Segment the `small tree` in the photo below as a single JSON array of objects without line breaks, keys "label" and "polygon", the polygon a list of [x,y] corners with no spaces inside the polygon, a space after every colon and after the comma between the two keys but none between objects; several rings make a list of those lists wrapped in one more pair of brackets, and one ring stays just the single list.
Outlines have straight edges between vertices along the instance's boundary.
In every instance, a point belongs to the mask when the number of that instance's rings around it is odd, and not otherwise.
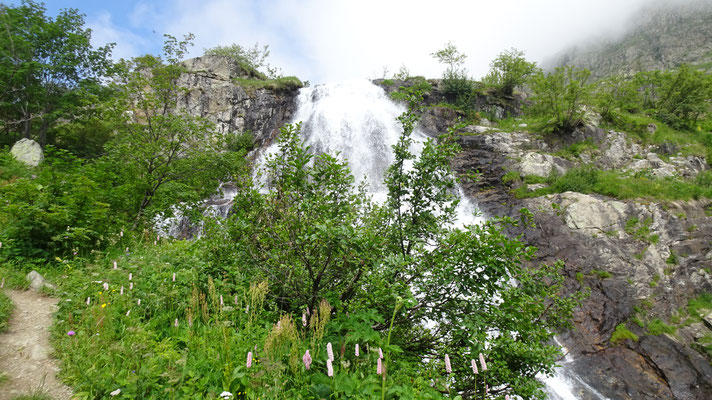
[{"label": "small tree", "polygon": [[585,113],[585,106],[590,104],[593,85],[588,83],[590,76],[590,71],[586,69],[580,69],[570,66],[556,68],[555,73],[546,73],[540,72],[534,75],[531,80],[531,85],[533,93],[531,106],[529,112],[546,119],[546,125],[553,131],[570,132],[582,123]]},{"label": "small tree", "polygon": [[149,55],[136,58],[125,64],[119,88],[121,95],[116,97],[111,114],[119,127],[116,136],[107,146],[107,155],[101,160],[105,171],[115,174],[114,180],[117,184],[113,201],[116,209],[122,209],[133,215],[136,221],[160,212],[165,212],[178,203],[189,205],[194,204],[214,193],[220,181],[229,180],[231,173],[242,167],[241,153],[223,152],[225,145],[224,139],[207,120],[193,116],[182,110],[177,110],[177,102],[184,89],[177,86],[177,80],[185,71],[180,62],[192,40],[191,34],[182,41],[168,35],[164,48],[166,62],[160,57]]},{"label": "small tree", "polygon": [[443,76],[444,93],[452,98],[457,106],[464,108],[468,108],[470,104],[473,87],[472,81],[469,78],[466,70],[462,67],[467,56],[459,51],[456,46],[449,41],[444,48],[430,54],[441,63],[447,66]]},{"label": "small tree", "polygon": [[513,48],[509,50],[501,53],[494,59],[490,65],[491,68],[488,74],[484,79],[485,83],[495,86],[503,94],[509,96],[513,94],[515,88],[519,87],[525,83],[529,77],[537,71],[536,63],[527,61],[524,57],[524,52]]}]

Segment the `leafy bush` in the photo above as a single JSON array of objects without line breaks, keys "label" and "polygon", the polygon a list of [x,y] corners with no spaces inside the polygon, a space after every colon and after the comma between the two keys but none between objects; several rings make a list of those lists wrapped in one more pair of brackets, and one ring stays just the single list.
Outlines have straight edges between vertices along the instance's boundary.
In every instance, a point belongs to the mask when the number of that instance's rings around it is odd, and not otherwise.
[{"label": "leafy bush", "polygon": [[[251,78],[262,80],[275,79],[280,77],[279,69],[271,66],[266,60],[270,54],[269,45],[260,46],[259,43],[255,43],[250,49],[237,44],[233,44],[225,46],[217,46],[204,51],[204,55],[212,55],[225,56],[237,62],[244,72]],[[264,69],[266,73],[260,72],[260,69]]]},{"label": "leafy bush", "polygon": [[541,71],[531,77],[530,82],[533,94],[531,98],[532,104],[527,112],[544,118],[549,129],[555,132],[570,132],[582,123],[585,112],[585,106],[590,105],[593,86],[589,83],[590,71],[569,66],[556,68],[555,72],[545,74]]},{"label": "leafy bush", "polygon": [[536,63],[527,61],[524,57],[524,52],[513,48],[499,54],[490,64],[491,69],[484,79],[484,83],[491,85],[497,88],[502,94],[510,96],[513,94],[515,88],[522,86],[529,78],[533,74],[537,71]]}]

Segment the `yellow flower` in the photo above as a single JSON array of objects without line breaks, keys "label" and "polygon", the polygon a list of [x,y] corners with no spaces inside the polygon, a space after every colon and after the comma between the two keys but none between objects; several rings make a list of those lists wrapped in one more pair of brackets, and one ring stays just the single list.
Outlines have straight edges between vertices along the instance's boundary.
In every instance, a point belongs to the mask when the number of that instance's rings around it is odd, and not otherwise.
[{"label": "yellow flower", "polygon": [[105,308],[107,304],[105,303],[101,305],[101,308]]}]

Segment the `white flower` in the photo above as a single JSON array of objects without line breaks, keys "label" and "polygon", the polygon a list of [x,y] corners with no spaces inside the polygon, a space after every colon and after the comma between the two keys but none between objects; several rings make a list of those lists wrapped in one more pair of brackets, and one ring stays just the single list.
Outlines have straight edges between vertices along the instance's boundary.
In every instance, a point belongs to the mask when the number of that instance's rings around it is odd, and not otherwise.
[{"label": "white flower", "polygon": [[114,391],[110,392],[111,397],[119,395],[121,393],[121,389],[117,389]]},{"label": "white flower", "polygon": [[229,392],[225,391],[223,391],[219,396],[220,398],[225,399],[229,399],[233,397],[233,394]]}]

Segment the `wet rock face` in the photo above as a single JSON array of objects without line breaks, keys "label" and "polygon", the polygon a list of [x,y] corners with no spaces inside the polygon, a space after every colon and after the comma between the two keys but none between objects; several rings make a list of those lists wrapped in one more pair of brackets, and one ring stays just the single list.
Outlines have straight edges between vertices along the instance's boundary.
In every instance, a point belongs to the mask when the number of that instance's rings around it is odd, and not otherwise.
[{"label": "wet rock face", "polygon": [[178,86],[187,89],[179,101],[178,109],[187,111],[191,115],[203,117],[215,124],[218,131],[223,133],[238,134],[249,132],[253,135],[257,148],[270,142],[285,123],[289,122],[296,108],[296,98],[299,90],[284,90],[252,89],[241,86],[237,79],[250,77],[237,64],[226,57],[218,56],[204,56],[185,61],[184,65],[188,71],[179,78]]},{"label": "wet rock face", "polygon": [[[708,216],[711,205],[707,200],[661,204],[648,202],[620,201],[602,196],[569,192],[529,199],[517,199],[509,194],[509,188],[501,179],[510,171],[520,171],[528,155],[548,149],[550,145],[523,133],[492,132],[458,138],[463,150],[453,161],[453,168],[463,176],[476,169],[482,174],[479,181],[464,180],[463,189],[476,199],[485,214],[516,216],[520,208],[525,207],[534,214],[536,229],[512,230],[511,234],[522,234],[525,241],[539,249],[536,263],[564,260],[567,292],[590,289],[590,293],[574,316],[575,330],[561,333],[560,340],[575,360],[567,365],[591,387],[604,396],[613,399],[712,399],[712,368],[709,355],[699,350],[699,343],[712,334],[712,317],[709,325],[703,321],[685,325],[671,322],[672,316],[686,308],[689,300],[712,289],[712,217]],[[604,132],[594,161],[602,165],[630,166],[637,159],[629,144],[616,134]],[[674,334],[651,335],[648,324],[657,318],[677,328]],[[639,339],[611,343],[611,336],[619,324],[625,324]],[[669,164],[678,174],[689,166],[685,163],[677,163],[671,158]],[[582,400],[599,398],[589,390],[576,391]],[[607,160],[606,152],[615,147],[614,156]]]}]

